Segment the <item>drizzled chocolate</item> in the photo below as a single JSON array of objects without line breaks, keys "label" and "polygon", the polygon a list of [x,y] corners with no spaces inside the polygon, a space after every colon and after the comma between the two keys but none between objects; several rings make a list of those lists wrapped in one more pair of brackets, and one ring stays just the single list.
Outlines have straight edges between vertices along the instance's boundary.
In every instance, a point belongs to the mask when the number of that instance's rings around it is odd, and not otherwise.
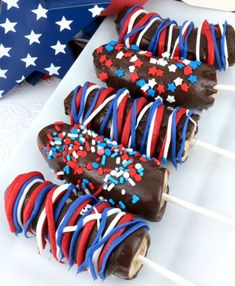
[{"label": "drizzled chocolate", "polygon": [[[65,107],[65,113],[71,117],[71,124],[81,124],[107,138],[111,138],[126,147],[130,147],[150,157],[154,157],[161,161],[168,159],[175,165],[179,162],[184,162],[188,156],[189,150],[185,151],[193,140],[198,130],[198,125],[199,115],[193,113],[182,108],[176,108],[174,109],[166,108],[160,99],[156,100],[155,103],[148,103],[146,99],[142,98],[136,100],[131,97],[127,89],[115,90],[111,88],[102,88],[90,82],[86,82],[82,87],[79,87],[69,94],[64,103]],[[169,138],[170,142],[169,146],[166,144]],[[175,147],[175,152],[171,149]]]},{"label": "drizzled chocolate", "polygon": [[116,20],[116,26],[120,37],[119,39],[121,43],[128,43],[137,45],[143,50],[153,51],[155,55],[159,56],[167,50],[171,56],[175,57],[182,56],[190,60],[199,60],[215,67],[220,70],[225,69],[235,64],[235,32],[233,27],[227,23],[214,25],[205,21],[198,27],[194,27],[193,22],[185,21],[183,25],[179,26],[176,22],[169,19],[163,19],[156,13],[149,13],[140,6],[134,6],[131,8],[126,8],[120,12]]},{"label": "drizzled chocolate", "polygon": [[138,50],[134,45],[129,50],[122,45],[115,42],[111,42],[96,49],[93,54],[97,76],[109,86],[118,89],[124,87],[128,88],[133,98],[144,96],[151,100],[159,96],[163,99],[164,103],[169,106],[179,106],[187,108],[207,109],[214,103],[216,90],[215,89],[217,82],[216,70],[212,67],[204,64],[198,61],[180,60],[176,60],[164,58],[157,58],[153,56],[151,52],[146,52]]},{"label": "drizzled chocolate", "polygon": [[[89,268],[93,277],[104,279],[108,276],[113,275],[126,279],[131,279],[135,278],[141,268],[137,258],[138,255],[146,256],[150,243],[147,224],[141,220],[135,219],[132,215],[125,213],[120,210],[112,208],[107,202],[99,202],[94,196],[88,195],[82,196],[72,184],[66,184],[59,186],[45,180],[42,174],[38,172],[29,172],[31,173],[22,174],[15,179],[8,188],[5,194],[5,208],[9,224],[11,231],[18,234],[24,231],[26,236],[30,233],[35,233],[37,237],[38,248],[40,252],[47,242],[50,244],[51,251],[56,260],[60,260],[59,253],[67,259],[70,266],[77,264],[79,272]],[[99,241],[104,241],[100,250],[98,258],[95,251],[91,252],[92,247],[97,244],[97,235],[101,237]],[[69,232],[64,230],[69,226],[78,226],[81,220],[83,225],[78,234],[73,230]],[[92,252],[93,259],[92,262],[88,259]],[[43,223],[42,217],[45,213],[45,219]],[[84,236],[86,236],[86,240],[84,245]],[[111,247],[112,251],[107,253]]]},{"label": "drizzled chocolate", "polygon": [[166,204],[162,200],[162,192],[168,192],[168,174],[167,170],[159,166],[159,162],[155,159],[151,159],[129,148],[127,149],[110,140],[98,135],[82,126],[76,126],[72,127],[63,123],[56,123],[45,128],[39,133],[38,140],[39,148],[49,165],[55,172],[59,178],[65,179],[74,184],[79,185],[80,190],[106,199],[113,205],[117,205],[122,209],[152,221],[159,221],[163,216]]}]

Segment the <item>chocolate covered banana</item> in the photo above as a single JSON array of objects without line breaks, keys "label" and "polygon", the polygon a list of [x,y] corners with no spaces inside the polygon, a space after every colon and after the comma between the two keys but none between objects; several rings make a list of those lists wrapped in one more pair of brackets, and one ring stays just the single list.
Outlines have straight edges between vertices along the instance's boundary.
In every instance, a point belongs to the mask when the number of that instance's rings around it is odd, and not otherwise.
[{"label": "chocolate covered banana", "polygon": [[79,125],[72,127],[62,122],[58,122],[41,130],[38,137],[38,144],[41,152],[48,163],[60,179],[65,179],[74,184],[79,186],[79,189],[87,194],[92,194],[102,199],[106,198],[111,205],[117,205],[122,209],[152,221],[159,221],[164,213],[166,204],[161,195],[168,192],[168,178],[169,172],[165,169],[159,166],[158,160],[142,155],[130,148],[125,148],[113,141],[102,136],[98,136],[95,132],[88,130],[84,127]]},{"label": "chocolate covered banana", "polygon": [[142,265],[139,260],[139,256],[146,256],[150,243],[150,239],[148,231],[148,226],[143,220],[134,218],[133,215],[126,213],[120,209],[112,207],[107,201],[100,201],[92,195],[82,195],[73,184],[64,184],[59,186],[45,180],[43,176],[40,172],[31,172],[17,176],[7,189],[5,195],[5,209],[10,229],[14,233],[18,234],[23,232],[26,237],[36,235],[39,253],[41,253],[47,242],[50,246],[50,250],[56,260],[61,261],[65,258],[68,262],[70,267],[77,265],[79,273],[88,269],[93,279],[99,278],[103,280],[108,276],[113,275],[126,279],[131,279],[135,278],[140,270]]},{"label": "chocolate covered banana", "polygon": [[160,58],[154,57],[151,52],[143,51],[134,46],[128,49],[123,45],[113,41],[96,49],[93,54],[96,71],[98,77],[109,86],[118,89],[124,87],[128,88],[132,96],[136,98],[142,96],[147,97],[151,100],[159,96],[163,99],[165,105],[172,106],[179,106],[187,108],[207,109],[214,103],[215,99],[217,81],[217,77],[215,68],[204,64],[198,61],[180,60],[169,59],[164,57]]},{"label": "chocolate covered banana", "polygon": [[133,43],[143,50],[147,50],[153,52],[155,56],[160,56],[164,53],[168,53],[171,58],[180,58],[182,57],[191,60],[201,61],[220,70],[224,70],[235,64],[235,32],[233,27],[226,22],[224,24],[220,23],[216,25],[210,23],[206,20],[197,27],[195,27],[192,21],[185,21],[182,26],[179,26],[176,21],[169,19],[171,18],[162,19],[158,13],[148,13],[141,5],[137,5],[130,8],[125,8],[118,16],[116,22],[120,43],[124,43],[129,48]]},{"label": "chocolate covered banana", "polygon": [[107,138],[111,138],[123,146],[132,148],[149,157],[154,157],[161,161],[166,162],[169,158],[176,167],[178,161],[181,163],[186,160],[193,145],[194,139],[198,129],[198,124],[199,116],[191,111],[178,107],[173,109],[165,107],[160,97],[150,103],[144,98],[133,99],[130,95],[128,90],[124,88],[116,91],[111,88],[102,88],[91,82],[86,82],[83,86],[79,86],[73,91],[69,95],[65,100],[65,112],[71,117],[71,125],[76,124],[81,124],[90,129]]}]

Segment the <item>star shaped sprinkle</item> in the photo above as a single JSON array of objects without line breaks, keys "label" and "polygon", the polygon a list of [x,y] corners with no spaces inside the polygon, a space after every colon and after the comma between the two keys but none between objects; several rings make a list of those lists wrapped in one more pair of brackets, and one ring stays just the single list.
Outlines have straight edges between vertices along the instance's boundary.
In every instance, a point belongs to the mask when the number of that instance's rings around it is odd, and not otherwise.
[{"label": "star shaped sprinkle", "polygon": [[136,82],[139,78],[138,74],[135,72],[136,73],[132,73],[131,76],[131,80],[132,82]]},{"label": "star shaped sprinkle", "polygon": [[172,92],[174,92],[176,89],[176,87],[174,83],[170,83],[169,85],[168,83],[168,90]]},{"label": "star shaped sprinkle", "polygon": [[141,79],[137,81],[137,86],[141,87],[145,85],[146,83],[146,81],[142,79]]},{"label": "star shaped sprinkle", "polygon": [[162,84],[158,84],[158,85],[157,89],[159,94],[161,94],[165,92],[165,86]]},{"label": "star shaped sprinkle", "polygon": [[188,92],[189,88],[189,85],[185,83],[181,85],[181,90],[185,92]]},{"label": "star shaped sprinkle", "polygon": [[[87,27],[94,21],[93,17],[97,12],[96,6],[89,4],[83,5],[78,1],[70,6],[58,5],[57,1],[27,0],[3,0],[1,4],[0,23],[0,66],[1,70],[0,83],[1,90],[5,94],[17,84],[35,72],[39,72],[48,75],[53,75],[62,78],[67,72],[74,62],[74,56],[68,42],[75,37],[79,31]],[[110,0],[101,5],[105,9],[110,5]],[[109,67],[113,64],[109,61],[105,64]]]},{"label": "star shaped sprinkle", "polygon": [[157,64],[157,59],[155,58],[150,58],[150,63],[153,64]]},{"label": "star shaped sprinkle", "polygon": [[144,84],[141,88],[141,90],[145,91],[146,92],[149,88],[148,84]]},{"label": "star shaped sprinkle", "polygon": [[176,86],[178,86],[182,84],[183,80],[182,78],[178,77],[174,80],[175,87]]},{"label": "star shaped sprinkle", "polygon": [[169,72],[175,72],[177,68],[178,67],[174,64],[170,64],[172,65],[168,66]]},{"label": "star shaped sprinkle", "polygon": [[138,59],[137,55],[134,55],[130,60],[130,62],[134,62],[138,60]]},{"label": "star shaped sprinkle", "polygon": [[124,75],[124,71],[122,69],[118,69],[116,72],[116,75],[119,77],[123,77]]},{"label": "star shaped sprinkle", "polygon": [[102,72],[101,74],[100,72],[99,78],[100,80],[105,82],[108,78],[108,74],[106,72]]},{"label": "star shaped sprinkle", "polygon": [[190,75],[188,78],[189,81],[193,84],[197,83],[198,79],[196,75]]},{"label": "star shaped sprinkle", "polygon": [[152,88],[157,85],[157,83],[155,79],[155,78],[152,79],[148,81],[148,86],[150,86]]},{"label": "star shaped sprinkle", "polygon": [[123,51],[120,51],[116,56],[117,59],[122,59],[124,55]]},{"label": "star shaped sprinkle", "polygon": [[192,72],[192,67],[189,65],[184,68],[184,73],[185,75],[189,75],[192,74],[193,70]]},{"label": "star shaped sprinkle", "polygon": [[100,6],[96,5],[92,8],[88,10],[92,13],[92,16],[93,18],[100,15],[101,13],[104,9],[103,7],[98,7]]},{"label": "star shaped sprinkle", "polygon": [[190,61],[190,66],[191,66],[193,70],[195,70],[201,66],[202,62],[198,61]]},{"label": "star shaped sprinkle", "polygon": [[164,67],[165,66],[169,63],[163,58],[161,58],[157,60],[157,64]]},{"label": "star shaped sprinkle", "polygon": [[140,67],[144,64],[143,63],[140,59],[137,59],[134,63],[135,67],[141,68]]},{"label": "star shaped sprinkle", "polygon": [[153,88],[150,88],[150,90],[149,88],[147,92],[149,96],[154,97],[156,92]]},{"label": "star shaped sprinkle", "polygon": [[40,38],[42,34],[36,34],[32,29],[31,32],[29,35],[23,36],[29,40],[29,45],[32,45],[34,43],[38,43],[40,44],[39,38]]},{"label": "star shaped sprinkle", "polygon": [[129,66],[129,70],[132,74],[134,72],[136,67],[134,66]]},{"label": "star shaped sprinkle", "polygon": [[162,53],[161,57],[162,56],[164,58],[165,58],[169,59],[170,57],[170,53],[166,51],[167,52]]},{"label": "star shaped sprinkle", "polygon": [[175,101],[175,97],[173,96],[168,95],[167,99],[165,100],[168,101],[170,103],[174,103]]}]

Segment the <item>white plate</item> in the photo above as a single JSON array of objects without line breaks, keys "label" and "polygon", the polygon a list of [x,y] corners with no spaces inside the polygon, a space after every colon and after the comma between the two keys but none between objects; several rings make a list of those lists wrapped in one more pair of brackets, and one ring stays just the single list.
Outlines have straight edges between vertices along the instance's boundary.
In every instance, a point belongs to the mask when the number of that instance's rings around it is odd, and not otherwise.
[{"label": "white plate", "polygon": [[[105,43],[117,36],[114,25],[113,19],[107,19],[100,28],[51,97],[28,133],[4,168],[0,180],[1,189],[0,212],[1,221],[0,244],[0,277],[1,285],[41,285],[70,285],[95,285],[87,273],[76,276],[75,268],[68,272],[66,265],[59,264],[47,255],[41,257],[37,254],[36,243],[34,239],[17,238],[9,232],[4,212],[3,204],[4,190],[13,178],[19,173],[34,170],[42,171],[48,179],[54,179],[38,151],[36,142],[37,134],[42,127],[55,121],[62,120],[68,122],[68,118],[64,114],[63,101],[67,94],[78,84],[83,84],[85,80],[97,81],[92,62],[92,51],[101,44]],[[164,266],[184,276],[198,285],[203,286],[230,286],[235,284],[235,273],[234,269],[235,261],[235,238],[233,229],[214,222],[169,204],[161,224],[151,224],[151,232],[152,242],[149,253],[149,257]],[[235,194],[234,190],[235,180],[235,162],[198,149],[194,149],[187,163],[178,168],[177,173],[173,168],[170,182],[171,193],[182,198],[222,213],[235,219]],[[235,95],[227,93],[219,93],[215,106],[202,115],[198,138],[231,150],[235,152],[235,121],[234,117]],[[234,14],[193,8],[171,0],[153,0],[146,5],[146,9],[158,11],[163,17],[170,16],[181,23],[187,18],[194,20],[197,25],[206,18],[210,21],[214,22],[227,20],[235,26]],[[101,285],[144,285],[175,285],[145,267],[135,281],[125,281],[115,278],[109,278]],[[235,83],[235,67],[219,75],[219,83]],[[17,134],[12,134],[12,139],[18,146]]]}]

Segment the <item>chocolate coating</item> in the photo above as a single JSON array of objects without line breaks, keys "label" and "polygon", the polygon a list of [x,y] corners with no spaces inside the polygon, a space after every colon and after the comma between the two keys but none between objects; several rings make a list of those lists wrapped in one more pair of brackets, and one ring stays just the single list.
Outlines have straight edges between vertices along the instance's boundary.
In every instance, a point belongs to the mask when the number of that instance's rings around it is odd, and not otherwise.
[{"label": "chocolate coating", "polygon": [[[154,152],[151,156],[158,158],[165,136],[167,129],[169,116],[172,114],[172,110],[165,108],[163,118],[161,125],[159,137]],[[110,106],[111,102],[109,102],[94,118],[89,124],[89,129],[93,130],[98,133],[100,132],[100,127],[105,117]],[[147,118],[149,114],[147,112],[140,121],[138,127],[136,131],[136,150],[139,151],[142,138],[143,138],[144,132],[146,126]],[[186,115],[183,115],[178,124],[176,130],[176,153],[178,153],[180,149],[182,140],[183,130],[184,124],[186,119]],[[194,138],[198,131],[198,125],[195,130],[194,124],[191,120],[188,125],[186,136],[186,141]],[[71,116],[73,92],[72,91],[64,101],[65,113]],[[133,106],[134,99],[130,97],[126,101],[126,106],[123,117],[123,125],[125,125],[128,113],[130,113]],[[93,102],[98,89],[94,89],[96,90],[92,90],[87,98],[86,105],[84,110],[84,114],[86,114]],[[103,135],[108,138],[110,137],[110,132],[112,124],[112,116],[107,124]],[[192,118],[195,123],[198,123],[200,116],[197,114],[193,114]],[[171,152],[171,146],[168,154],[168,158],[170,161]],[[123,136],[119,136],[120,138]],[[115,93],[115,91],[112,92]]]},{"label": "chocolate coating", "polygon": [[[191,71],[191,75],[196,78],[196,82],[192,83],[189,79],[189,74],[184,70],[187,68],[192,69],[188,63],[184,65],[185,68],[178,68],[173,72],[169,71],[170,65],[176,66],[179,63],[175,60],[169,59],[162,59],[168,63],[164,66],[159,64],[154,64],[150,62],[150,58],[152,59],[159,60],[159,58],[143,55],[132,49],[128,49],[123,46],[118,50],[114,47],[113,51],[107,51],[106,46],[105,45],[100,48],[95,50],[93,54],[95,67],[97,75],[100,79],[102,74],[107,74],[107,78],[104,80],[108,86],[118,89],[124,87],[129,89],[132,97],[137,98],[135,97],[147,96],[150,100],[154,98],[148,95],[138,84],[139,80],[144,80],[147,84],[150,80],[155,79],[156,83],[154,87],[154,97],[160,96],[163,100],[165,105],[174,107],[176,106],[180,106],[191,109],[195,108],[200,109],[206,109],[214,104],[216,91],[214,88],[217,83],[217,77],[215,68],[204,64]],[[129,68],[135,64],[129,59],[131,58],[123,56],[122,59],[118,59],[116,55],[120,52],[126,53],[131,52],[133,56],[137,56],[142,63],[141,67],[135,67],[135,72],[131,72]],[[110,59],[113,63],[111,67],[107,67],[104,61],[101,61],[101,56],[103,56],[106,55],[107,60]],[[155,68],[160,72],[160,76],[151,74],[151,69]],[[117,76],[118,70],[123,70],[124,74],[123,76]],[[177,78],[182,82],[177,87],[174,83]],[[168,84],[174,84],[174,91],[169,90]],[[133,73],[137,74],[138,78],[137,80],[132,80]],[[174,102],[169,101],[168,96],[174,96]],[[164,91],[159,91],[159,85],[163,86]],[[98,50],[102,48],[102,52]]]},{"label": "chocolate coating", "polygon": [[[228,51],[228,62],[230,66],[235,65],[235,30],[231,25],[227,25],[227,31],[226,36]],[[142,39],[139,46],[143,50],[147,50],[148,47],[155,33],[162,21],[158,20],[147,30]],[[190,60],[196,60],[196,42],[198,30],[196,26],[189,35],[188,40],[188,54],[187,58]],[[208,53],[208,48],[207,39],[205,35],[201,32],[200,49],[200,59],[202,62],[207,63]],[[175,40],[179,37],[181,26],[175,25],[173,29],[172,35],[171,52],[173,51]],[[129,8],[124,8],[118,15],[115,22],[118,34],[120,30],[120,23],[123,18],[125,14]],[[217,45],[220,47],[221,32],[219,28],[219,25],[215,25],[215,30]],[[138,16],[134,23],[134,25],[138,23],[144,16],[142,13],[140,16]],[[167,43],[165,40],[164,45],[164,51],[167,50]],[[214,63],[215,68],[218,68],[217,62],[214,58]],[[135,45],[137,37],[136,36],[134,43]],[[161,54],[157,53],[158,56],[161,56]],[[167,30],[168,32],[168,27]]]},{"label": "chocolate coating", "polygon": [[[121,201],[126,205],[126,210],[151,221],[159,221],[163,216],[165,208],[165,204],[162,205],[162,194],[164,191],[168,191],[167,182],[168,178],[168,174],[167,170],[161,167],[154,161],[141,162],[139,158],[140,154],[137,156],[130,157],[134,160],[132,164],[140,163],[144,169],[144,175],[141,181],[132,186],[128,183],[114,185],[116,187],[110,191],[103,189],[100,195],[108,200],[111,199],[117,203]],[[88,152],[87,156],[84,158],[79,157],[76,164],[84,169],[81,175],[77,174],[72,170],[69,174],[65,174],[60,177],[61,179],[65,179],[74,184],[78,184],[78,180],[87,179],[95,186],[95,190],[90,190],[91,194],[103,185],[106,174],[99,175],[96,169],[88,170],[86,166],[88,163],[95,162],[97,155],[96,153]],[[63,159],[64,155],[59,155],[55,158],[48,159],[43,147],[51,143],[48,138],[48,134],[53,134],[56,130],[54,125],[50,125],[41,130],[38,136],[38,145],[42,154],[50,166],[56,173],[63,170],[66,165]],[[107,157],[105,169],[114,170],[117,166],[115,158]],[[64,124],[60,126],[60,133],[64,132],[68,134],[71,128],[68,124]],[[133,203],[133,196],[138,196],[139,199],[138,203]],[[126,191],[124,196],[121,192],[123,187]],[[90,143],[92,139],[91,137],[86,141]]]},{"label": "chocolate coating", "polygon": [[[134,262],[135,255],[137,254],[141,246],[142,241],[146,239],[146,251],[142,255],[147,256],[147,251],[150,245],[150,237],[147,229],[142,227],[134,232],[130,235],[114,249],[108,259],[105,272],[105,275],[108,276],[114,275],[124,279],[132,279],[136,277],[141,269],[136,269],[135,275],[130,275],[130,270]],[[59,218],[57,222],[57,228],[60,223],[66,214],[73,201],[82,195],[78,191],[76,196],[73,192],[70,197],[65,204],[61,211]],[[25,198],[22,209],[24,210],[25,207],[29,198],[34,191],[41,183],[34,183],[29,190]],[[38,214],[31,224],[30,228],[35,234],[38,220],[40,215],[44,208],[45,202],[43,202],[42,206]],[[88,246],[90,246],[95,238],[96,237],[97,229],[98,228],[94,227],[91,234],[89,238]],[[77,254],[77,250],[79,243],[80,239],[80,235],[77,240],[76,246],[74,252],[74,258]],[[107,221],[106,230],[112,221],[113,217],[112,215]]]}]

